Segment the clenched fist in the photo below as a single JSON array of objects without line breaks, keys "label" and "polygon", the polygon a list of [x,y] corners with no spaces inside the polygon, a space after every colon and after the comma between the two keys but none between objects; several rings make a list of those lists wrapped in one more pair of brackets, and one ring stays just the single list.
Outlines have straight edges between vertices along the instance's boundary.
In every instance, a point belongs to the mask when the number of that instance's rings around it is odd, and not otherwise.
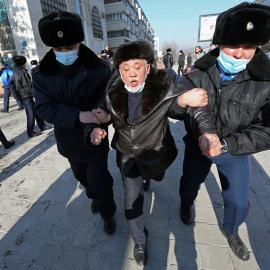
[{"label": "clenched fist", "polygon": [[103,129],[99,128],[95,128],[91,133],[90,135],[91,139],[91,143],[95,145],[99,145],[100,144],[102,139],[103,139],[107,136],[107,132]]},{"label": "clenched fist", "polygon": [[207,93],[204,89],[200,88],[193,88],[193,89],[186,92],[179,96],[178,100],[178,104],[182,107],[188,106],[193,107],[197,107],[206,106],[208,103],[208,97]]}]

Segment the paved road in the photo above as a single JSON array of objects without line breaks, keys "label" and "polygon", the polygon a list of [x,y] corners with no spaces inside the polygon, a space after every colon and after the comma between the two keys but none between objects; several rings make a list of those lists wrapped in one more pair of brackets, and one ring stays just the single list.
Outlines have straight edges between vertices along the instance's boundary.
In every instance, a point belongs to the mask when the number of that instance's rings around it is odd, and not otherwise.
[{"label": "paved road", "polygon": [[[44,132],[41,136],[29,139],[26,133],[26,117],[24,111],[16,111],[17,105],[12,102],[11,112],[7,114],[0,114],[0,125],[8,138],[16,141],[15,146],[7,150],[0,146],[0,257],[1,261],[0,269],[22,270],[26,269],[101,270],[128,270],[143,269],[135,264],[132,253],[133,245],[123,213],[123,193],[120,174],[115,164],[115,151],[111,150],[109,157],[109,168],[115,180],[114,185],[115,198],[118,207],[115,217],[117,224],[116,233],[111,236],[106,235],[102,229],[103,224],[99,215],[90,213],[90,203],[81,187],[77,184],[68,165],[67,160],[58,154],[52,129]],[[189,227],[182,224],[179,217],[179,198],[178,193],[179,181],[182,171],[183,153],[184,145],[181,138],[185,133],[183,123],[171,121],[171,129],[176,141],[179,152],[177,159],[167,171],[165,180],[161,183],[151,182],[150,190],[145,195],[145,220],[150,234],[148,244],[149,262],[144,269],[164,270],[188,270],[203,269],[242,270],[270,269],[270,150],[251,156],[252,176],[250,191],[251,212],[249,217],[239,230],[241,235],[251,252],[251,259],[247,262],[242,262],[234,256],[220,230],[223,217],[222,213],[223,203],[216,168],[212,167],[206,181],[202,186],[194,206],[195,224]]]}]

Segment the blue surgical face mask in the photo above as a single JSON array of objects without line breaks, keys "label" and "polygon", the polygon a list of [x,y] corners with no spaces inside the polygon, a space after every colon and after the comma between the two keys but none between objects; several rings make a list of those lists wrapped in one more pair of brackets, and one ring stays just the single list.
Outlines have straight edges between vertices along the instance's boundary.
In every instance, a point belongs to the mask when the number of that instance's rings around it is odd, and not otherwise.
[{"label": "blue surgical face mask", "polygon": [[70,66],[71,65],[75,62],[78,57],[77,52],[77,48],[76,50],[65,52],[58,52],[54,51],[54,52],[56,56],[56,60],[60,62],[62,64],[66,66]]},{"label": "blue surgical face mask", "polygon": [[237,59],[228,55],[223,52],[223,50],[220,50],[220,54],[218,58],[217,59],[219,65],[226,73],[233,74],[239,73],[241,71],[246,69],[246,67],[247,63],[251,60],[252,56],[250,59]]}]

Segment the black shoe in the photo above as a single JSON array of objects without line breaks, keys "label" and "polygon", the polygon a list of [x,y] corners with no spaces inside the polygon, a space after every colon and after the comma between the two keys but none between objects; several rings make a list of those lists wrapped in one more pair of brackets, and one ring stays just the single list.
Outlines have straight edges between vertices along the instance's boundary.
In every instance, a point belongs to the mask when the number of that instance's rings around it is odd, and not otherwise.
[{"label": "black shoe", "polygon": [[191,207],[185,207],[181,205],[180,211],[180,215],[182,222],[186,225],[191,225],[193,222],[193,218],[191,210]]},{"label": "black shoe", "polygon": [[143,187],[144,191],[148,191],[150,187],[150,180],[145,181],[147,180],[143,180],[146,182],[143,182]]},{"label": "black shoe", "polygon": [[94,204],[94,200],[92,200],[91,207],[91,212],[94,213],[98,213],[98,209],[97,208]]},{"label": "black shoe", "polygon": [[115,228],[116,226],[115,222],[113,218],[109,219],[104,220],[104,229],[106,233],[110,235],[114,233],[115,232]]},{"label": "black shoe", "polygon": [[15,144],[15,141],[9,141],[5,146],[4,144],[4,148],[7,149],[11,147]]},{"label": "black shoe", "polygon": [[231,235],[226,231],[224,227],[222,227],[221,231],[225,237],[226,237],[231,248],[235,255],[240,259],[244,261],[246,261],[250,259],[250,254],[247,248],[241,239],[237,231],[234,235]]},{"label": "black shoe", "polygon": [[16,110],[18,111],[23,110],[25,108],[23,107],[18,109]]},{"label": "black shoe", "polygon": [[8,110],[2,109],[1,112],[4,113],[8,113]]},{"label": "black shoe", "polygon": [[34,131],[29,135],[27,136],[31,137],[35,137],[40,135],[42,134]]},{"label": "black shoe", "polygon": [[48,130],[53,128],[53,126],[50,126],[44,125],[42,129],[41,130],[41,131]]},{"label": "black shoe", "polygon": [[146,265],[148,257],[146,246],[146,244],[135,244],[134,247],[133,255],[136,263],[140,266]]}]

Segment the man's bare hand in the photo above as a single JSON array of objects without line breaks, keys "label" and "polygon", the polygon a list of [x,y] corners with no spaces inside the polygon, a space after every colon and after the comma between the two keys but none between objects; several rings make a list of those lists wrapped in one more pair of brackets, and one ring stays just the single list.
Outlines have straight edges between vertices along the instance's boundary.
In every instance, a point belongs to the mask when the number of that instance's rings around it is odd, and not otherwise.
[{"label": "man's bare hand", "polygon": [[79,119],[81,123],[93,123],[100,124],[100,122],[94,113],[93,113],[89,111],[80,111],[79,115]]},{"label": "man's bare hand", "polygon": [[91,141],[91,143],[95,145],[99,145],[101,143],[102,139],[103,139],[107,136],[107,132],[103,129],[99,128],[95,128],[91,133],[90,135]]},{"label": "man's bare hand", "polygon": [[178,104],[182,107],[188,106],[193,107],[197,107],[206,106],[208,103],[208,97],[207,93],[204,89],[200,88],[193,88],[193,89],[186,92],[179,96],[178,100]]},{"label": "man's bare hand", "polygon": [[220,147],[221,149],[221,144],[219,139],[217,135],[215,134],[204,134],[199,137],[199,146],[202,152],[208,157],[213,157],[218,155],[221,154]]},{"label": "man's bare hand", "polygon": [[97,109],[92,110],[92,111],[100,122],[101,123],[106,123],[110,121],[111,119],[111,114],[106,112],[106,111],[103,110],[99,108]]}]

